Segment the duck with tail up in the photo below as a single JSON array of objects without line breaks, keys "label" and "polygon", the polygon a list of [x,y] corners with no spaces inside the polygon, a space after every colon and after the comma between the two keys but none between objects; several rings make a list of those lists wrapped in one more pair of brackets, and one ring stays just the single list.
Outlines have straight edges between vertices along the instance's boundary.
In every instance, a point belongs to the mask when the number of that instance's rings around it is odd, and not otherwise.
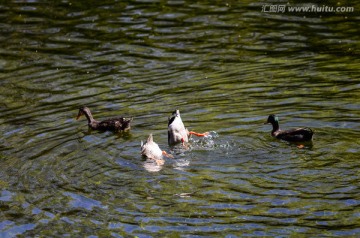
[{"label": "duck with tail up", "polygon": [[162,151],[159,146],[156,142],[154,142],[152,134],[150,134],[146,142],[144,144],[141,140],[141,155],[146,158],[150,160],[155,161],[157,165],[163,165],[164,163],[163,156],[165,156],[169,158],[174,158],[170,153],[169,155],[166,151]]},{"label": "duck with tail up", "polygon": [[192,131],[189,132],[185,127],[182,121],[179,110],[175,110],[172,114],[172,115],[168,120],[168,144],[171,146],[181,143],[185,146],[186,145],[184,144],[188,142],[190,136],[193,135],[200,137],[203,137],[209,135],[209,132],[201,133],[199,133]]},{"label": "duck with tail up", "polygon": [[126,131],[130,130],[131,126],[131,122],[134,118],[126,118],[122,117],[107,119],[102,121],[98,121],[94,119],[91,112],[89,108],[85,106],[81,106],[79,110],[76,120],[78,120],[81,116],[85,115],[88,121],[88,125],[91,129],[105,131],[105,130],[109,130],[117,132]]},{"label": "duck with tail up", "polygon": [[292,142],[304,142],[311,141],[314,133],[313,132],[310,128],[304,127],[306,128],[298,128],[287,130],[281,130],[279,126],[279,121],[278,117],[272,114],[273,115],[269,115],[269,116],[266,123],[263,124],[272,124],[273,129],[272,130],[271,135],[276,138],[287,141]]}]

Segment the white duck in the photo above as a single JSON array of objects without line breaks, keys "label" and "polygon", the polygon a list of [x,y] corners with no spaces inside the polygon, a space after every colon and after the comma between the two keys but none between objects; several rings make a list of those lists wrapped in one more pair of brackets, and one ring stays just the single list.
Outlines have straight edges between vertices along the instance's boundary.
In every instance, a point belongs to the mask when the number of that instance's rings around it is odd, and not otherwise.
[{"label": "white duck", "polygon": [[163,155],[170,158],[173,158],[173,156],[169,154],[165,151],[162,151],[156,142],[154,142],[152,134],[150,134],[146,142],[144,144],[141,140],[141,155],[147,158],[147,159],[155,161],[157,165],[163,165],[164,163]]},{"label": "white duck", "polygon": [[203,133],[199,133],[191,131],[189,132],[185,127],[180,116],[180,114],[179,110],[175,110],[172,114],[172,115],[168,120],[168,143],[170,146],[175,144],[182,143],[184,146],[188,141],[190,136],[193,135],[201,137],[207,136],[209,133],[207,132]]}]

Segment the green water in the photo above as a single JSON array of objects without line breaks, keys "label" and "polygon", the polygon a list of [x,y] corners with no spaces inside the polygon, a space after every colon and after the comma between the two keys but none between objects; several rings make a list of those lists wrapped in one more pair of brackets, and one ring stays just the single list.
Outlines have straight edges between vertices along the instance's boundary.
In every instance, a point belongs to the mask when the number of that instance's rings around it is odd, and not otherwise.
[{"label": "green water", "polygon": [[[150,1],[87,1],[47,3],[42,1],[9,1],[0,5],[0,130],[0,237],[133,237],[212,237],[275,236],[279,237],[360,236],[360,159],[360,58],[359,3],[329,1],[329,6],[352,6],[356,10],[351,13],[262,13],[262,6],[270,2],[243,1]],[[76,122],[77,108],[86,104],[98,120],[121,115],[134,117],[131,132],[123,134],[89,131],[85,119]],[[269,125],[264,125],[268,114],[278,114],[282,128],[306,126],[316,131],[313,142],[300,150],[296,145],[271,138]],[[191,131],[211,131],[209,138],[192,138],[189,151],[167,146],[167,117],[178,108],[185,124]],[[140,155],[140,144],[151,132],[161,148],[173,154],[176,159],[168,159],[162,167],[145,162]]]}]

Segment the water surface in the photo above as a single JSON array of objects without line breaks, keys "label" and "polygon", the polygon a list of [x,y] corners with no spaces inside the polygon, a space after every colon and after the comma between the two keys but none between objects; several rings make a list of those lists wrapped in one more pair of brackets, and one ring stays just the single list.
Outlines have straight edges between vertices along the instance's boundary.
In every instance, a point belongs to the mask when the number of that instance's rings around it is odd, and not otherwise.
[{"label": "water surface", "polygon": [[[360,236],[359,148],[360,116],[359,4],[352,3],[355,13],[266,13],[261,11],[264,2],[177,1],[150,1],[86,1],[49,3],[38,1],[14,1],[0,4],[0,128],[2,132],[0,147],[0,236],[69,236],[74,237],[175,236],[190,237],[229,236]],[[78,108],[86,104],[98,120],[121,115],[134,117],[132,131],[123,134],[89,131],[85,120],[75,121]],[[180,109],[185,125],[191,130],[212,132],[209,138],[193,138],[188,151],[167,146],[167,118],[174,109]],[[271,113],[278,114],[282,128],[309,126],[315,131],[314,141],[303,149],[270,137],[271,126],[263,124]],[[175,159],[167,159],[164,166],[157,167],[144,161],[140,155],[140,144],[151,132],[161,148],[173,154]],[[331,1],[332,7],[339,3]]]}]

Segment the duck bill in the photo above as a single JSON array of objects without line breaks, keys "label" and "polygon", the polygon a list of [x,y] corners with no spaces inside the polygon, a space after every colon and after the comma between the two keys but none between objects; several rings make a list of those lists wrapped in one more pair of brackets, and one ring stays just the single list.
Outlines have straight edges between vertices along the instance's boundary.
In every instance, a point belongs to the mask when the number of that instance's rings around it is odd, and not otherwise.
[{"label": "duck bill", "polygon": [[83,115],[85,115],[81,112],[79,112],[76,118],[76,120],[80,120],[78,119]]}]

